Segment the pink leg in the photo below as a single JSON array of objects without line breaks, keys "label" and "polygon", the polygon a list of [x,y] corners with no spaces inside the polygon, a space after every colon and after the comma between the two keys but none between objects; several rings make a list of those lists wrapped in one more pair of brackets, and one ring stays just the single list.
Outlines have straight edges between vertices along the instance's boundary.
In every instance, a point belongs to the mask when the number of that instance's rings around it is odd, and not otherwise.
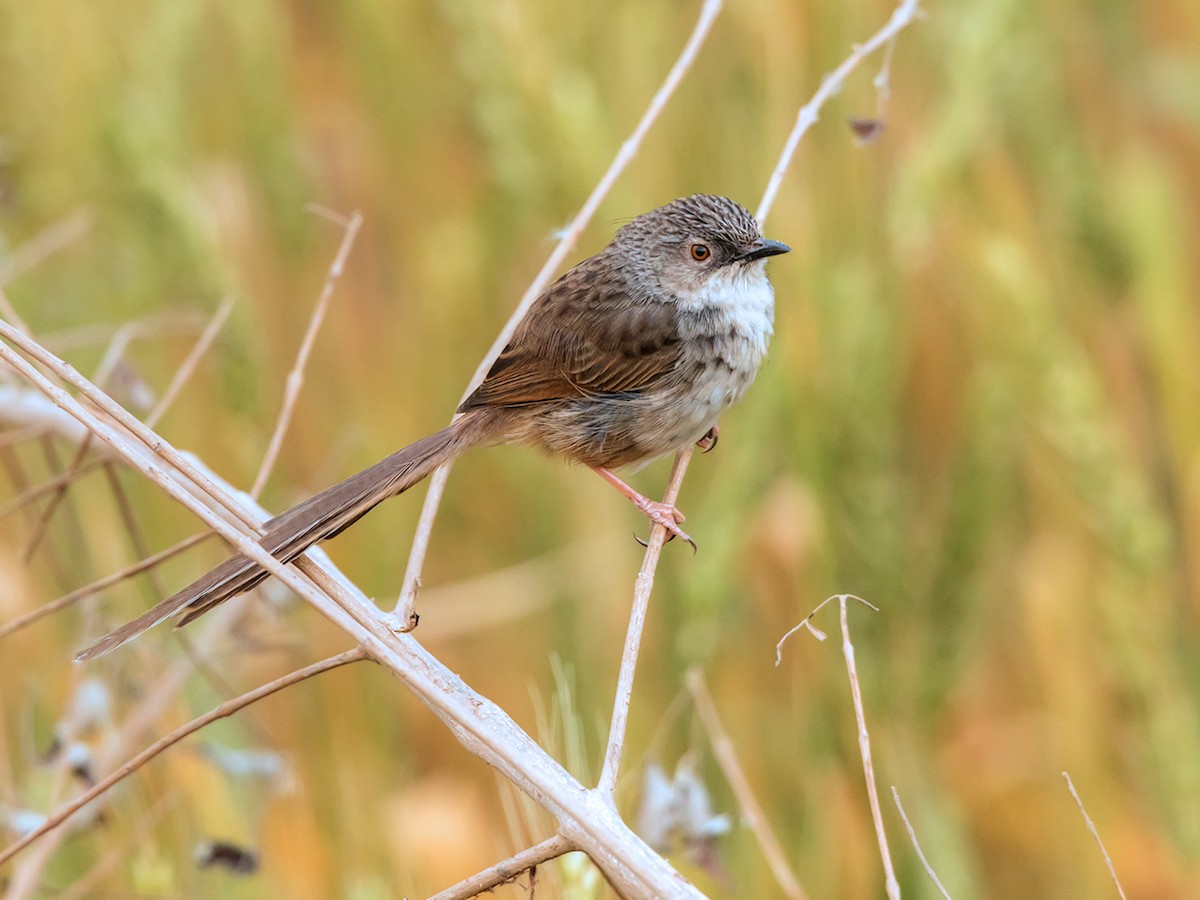
[{"label": "pink leg", "polygon": [[671,504],[651,500],[638,492],[608,468],[597,467],[593,470],[615,487],[635,505],[654,524],[662,525],[668,532],[668,540],[676,535],[696,549],[696,543],[679,526],[685,519],[682,513]]}]

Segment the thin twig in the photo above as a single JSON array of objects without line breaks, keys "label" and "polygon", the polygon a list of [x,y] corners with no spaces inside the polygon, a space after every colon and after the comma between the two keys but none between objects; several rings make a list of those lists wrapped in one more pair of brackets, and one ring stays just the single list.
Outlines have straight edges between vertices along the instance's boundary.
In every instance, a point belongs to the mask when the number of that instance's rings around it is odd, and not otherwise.
[{"label": "thin twig", "polygon": [[[115,500],[120,516],[128,534],[135,558],[141,560],[150,556],[149,546],[121,481],[115,463],[109,459],[104,467],[105,476]],[[160,597],[165,593],[153,566],[145,570],[153,593]]]},{"label": "thin twig", "polygon": [[[202,677],[209,682],[218,697],[228,699],[236,696],[240,693],[221,670],[215,665],[199,642],[185,629],[173,629],[172,636],[181,648],[184,656]],[[252,733],[257,743],[278,745],[269,732],[256,717],[256,711],[250,708],[242,718],[247,731]]]},{"label": "thin twig", "polygon": [[[7,503],[0,507],[0,519],[7,517],[39,497],[57,489],[62,485],[104,466],[109,460],[105,458],[101,458],[80,466],[74,471],[66,471],[23,491]],[[30,428],[27,437],[39,437],[40,433]]]},{"label": "thin twig", "polygon": [[[60,502],[67,505],[68,519],[65,527],[69,530],[68,545],[78,547],[82,556],[77,556],[75,561],[79,562],[83,558],[91,558],[83,535],[83,531],[77,509],[74,503],[67,503],[67,485],[63,485],[58,492],[52,494],[43,514],[35,523],[33,530],[34,535],[30,540],[25,550],[23,562],[27,563],[31,561],[41,539],[46,532],[54,509]],[[61,460],[52,435],[47,434],[40,438],[39,443],[42,449],[46,464],[50,471],[59,471],[61,467]],[[84,443],[80,443],[80,450],[84,449]]]},{"label": "thin twig", "polygon": [[[92,448],[93,436],[89,434],[80,441],[71,462],[55,481],[59,485],[49,499],[36,523],[22,556],[23,561],[28,563],[42,540],[55,513],[66,496],[68,488],[83,469],[83,461]],[[167,411],[219,329],[231,307],[231,302],[227,300],[202,334],[191,352],[177,370],[165,395],[146,421],[146,427],[153,428],[162,414]],[[134,323],[116,330],[93,378],[95,384],[103,388],[125,355],[129,345],[141,332],[141,325]]]},{"label": "thin twig", "polygon": [[1116,873],[1115,868],[1096,827],[1085,807],[1067,771],[1062,771],[1062,775],[1066,782],[1069,790],[1084,819],[1086,826],[1094,839],[1103,857],[1111,878],[1120,897],[1125,900],[1126,895]]},{"label": "thin twig", "polygon": [[344,235],[333,262],[329,268],[320,294],[310,318],[306,332],[299,349],[293,367],[286,380],[284,400],[269,444],[250,492],[251,497],[258,498],[273,469],[292,418],[297,399],[304,382],[304,371],[330,302],[336,283],[344,271],[345,263],[362,223],[362,215],[357,210],[343,223]]},{"label": "thin twig", "polygon": [[47,429],[41,425],[31,425],[15,428],[0,435],[0,448],[24,443],[41,437]]},{"label": "thin twig", "polygon": [[[125,424],[128,414],[66,363],[0,321],[0,332],[82,393],[107,416],[102,418],[58,386],[1,340],[0,359],[83,425],[130,465],[195,514],[241,553],[282,582],[343,630],[400,680],[443,722],[466,749],[492,766],[556,818],[562,835],[591,857],[620,894],[669,898],[698,898],[700,894],[622,821],[608,798],[586,789],[529,737],[499,706],[473,691],[411,637],[396,632],[374,604],[341,574],[321,550],[311,550],[292,564],[284,564],[267,553],[256,540],[218,515],[216,507],[236,509],[239,518],[259,525],[270,515],[249,498],[234,500],[233,490],[199,462],[187,464],[186,476],[207,483],[206,497],[192,491],[162,466],[163,459],[186,462],[170,444],[134,420],[128,427],[132,435],[113,426],[109,417]],[[28,895],[63,834],[57,831],[32,850],[12,880]],[[161,703],[146,701],[123,727],[138,734],[161,709]],[[220,607],[209,615],[211,629],[224,629],[243,606]],[[179,690],[182,673],[159,680],[156,695]]]},{"label": "thin twig", "polygon": [[[80,208],[42,229],[29,240],[15,248],[0,261],[0,285],[7,285],[24,273],[34,268],[46,259],[85,235],[91,227],[93,214],[86,208]],[[5,313],[11,312],[11,306]]]},{"label": "thin twig", "polygon": [[[152,730],[169,706],[175,702],[192,669],[188,659],[177,659],[156,678],[122,722],[113,738],[105,741],[98,747],[94,762],[95,772],[111,771],[131,751],[130,747],[144,740],[143,736]],[[41,883],[41,876],[56,850],[75,829],[60,827],[44,836],[38,843],[26,849],[17,865],[13,869],[4,900],[23,900],[38,893]],[[245,607],[234,605],[215,610],[199,628],[198,640],[205,646],[211,645],[230,628],[230,623],[244,614]]]},{"label": "thin twig", "polygon": [[58,485],[51,493],[46,504],[41,510],[31,529],[28,540],[21,554],[21,560],[25,565],[30,562],[44,537],[57,510],[66,497],[70,485],[79,475],[83,460],[86,456],[92,443],[92,435],[87,435],[78,445],[70,463],[54,480]]},{"label": "thin twig", "polygon": [[[656,524],[651,531],[642,565],[636,580],[634,596],[623,651],[605,756],[597,790],[611,800],[616,786],[624,744],[634,677],[642,635],[659,557],[666,541],[667,532],[664,526]],[[692,452],[690,447],[677,454],[665,494],[663,502],[675,505]]]},{"label": "thin twig", "polygon": [[[12,447],[4,446],[0,448],[0,463],[4,468],[11,482],[17,490],[23,492],[30,489],[31,481],[20,458],[14,451]],[[63,585],[68,583],[67,574],[53,547],[49,546],[44,556],[47,567],[53,574],[58,584]],[[26,510],[26,518],[31,522],[36,521],[36,512],[32,510]]]},{"label": "thin twig", "polygon": [[556,835],[490,867],[430,897],[429,900],[465,900],[514,881],[524,873],[547,861],[558,857],[573,850],[572,844],[560,835]]},{"label": "thin twig", "polygon": [[[645,616],[645,605],[652,587],[661,545],[656,550],[653,539],[648,547],[639,576],[626,640],[605,761],[598,790],[611,793],[616,782],[630,700],[626,692],[632,689],[633,674]],[[905,26],[916,13],[917,0],[905,0],[885,26],[865,44],[855,48],[851,55],[825,80],[809,102],[801,109],[796,126],[790,135],[762,198],[756,216],[760,224],[765,222],[783,177],[789,166],[796,146],[826,100],[833,95],[847,76],[867,56]],[[690,449],[678,455],[668,491],[668,502],[672,502],[682,481],[690,454]]]},{"label": "thin twig", "polygon": [[879,612],[879,608],[861,597],[848,595],[833,595],[828,597],[815,607],[808,615],[792,628],[777,642],[775,666],[780,666],[783,645],[790,637],[802,628],[807,629],[818,641],[824,641],[827,637],[826,633],[816,627],[811,620],[827,605],[843,597],[854,600],[875,612]]},{"label": "thin twig", "polygon": [[0,639],[20,630],[38,620],[68,607],[113,585],[153,567],[209,538],[215,536],[213,532],[207,531],[196,534],[173,546],[82,587],[72,591],[26,614],[0,626]]},{"label": "thin twig", "polygon": [[229,716],[262,698],[314,676],[341,666],[367,659],[369,655],[361,648],[357,647],[304,667],[221,704],[156,741],[46,819],[44,823],[0,852],[0,865],[48,832],[56,828],[80,810],[151,760],[181,740],[215,721]]},{"label": "thin twig", "polygon": [[[90,470],[96,463],[84,465],[83,461],[92,447],[92,437],[89,433],[80,441],[71,462],[64,471],[48,482],[14,500],[0,514],[5,515],[16,505],[20,505],[29,493],[37,495],[45,491],[54,491],[31,530],[31,535],[23,553],[23,559],[28,562],[40,543],[53,516],[72,482],[83,473]],[[166,392],[145,423],[152,429],[173,402],[225,321],[232,307],[232,300],[226,300],[208,325],[187,357],[177,370]],[[117,328],[109,340],[109,346],[97,372],[96,383],[102,385],[122,357],[130,341],[144,330],[138,323]]]},{"label": "thin twig", "polygon": [[3,286],[3,282],[0,282],[0,313],[20,330],[26,334],[31,334],[30,330],[28,326],[17,312],[6,293]]},{"label": "thin twig", "polygon": [[889,900],[899,900],[900,890],[895,874],[886,837],[876,785],[868,732],[862,700],[861,689],[855,662],[855,654],[849,631],[847,605],[850,595],[840,595],[838,599],[840,610],[840,620],[843,639],[842,647],[850,683],[858,733],[858,740],[872,816],[885,875],[885,886]]},{"label": "thin twig", "polygon": [[825,77],[816,93],[799,111],[795,124],[758,207],[756,216],[760,223],[765,221],[774,202],[795,150],[804,134],[818,119],[819,112],[826,101],[840,91],[846,78],[859,64],[862,60],[890,41],[897,34],[911,23],[919,15],[919,0],[905,0],[896,9],[887,23],[866,42],[855,46],[849,56],[831,73]]},{"label": "thin twig", "polygon": [[[262,525],[248,514],[245,507],[235,501],[219,486],[211,475],[194,464],[175,448],[68,364],[57,357],[42,345],[7,322],[0,320],[0,336],[53,373],[53,379],[42,376],[35,367],[10,353],[0,352],[1,356],[28,381],[48,396],[52,402],[80,419],[77,404],[57,384],[57,378],[65,381],[77,389],[89,401],[108,415],[129,435],[138,441],[156,458],[157,472],[164,478],[170,478],[160,467],[165,462],[182,477],[173,483],[193,496],[203,495],[233,516],[247,528],[257,531]],[[88,418],[90,432],[99,433],[95,420]]]},{"label": "thin twig", "polygon": [[12,426],[0,440],[0,448],[35,440],[45,434],[55,434],[72,443],[77,443],[85,437],[87,432],[74,418],[66,414],[38,392],[13,384],[0,384],[0,419]]},{"label": "thin twig", "polygon": [[795,900],[804,900],[807,894],[787,860],[786,856],[759,803],[742,768],[732,741],[723,726],[700,669],[693,667],[687,674],[686,681],[697,711],[708,735],[716,759],[738,802],[742,817],[753,832],[784,895]]},{"label": "thin twig", "polygon": [[154,428],[173,404],[224,325],[234,306],[233,297],[227,297],[210,320],[183,361],[175,372],[167,388],[154,408],[145,419],[147,427]]},{"label": "thin twig", "polygon": [[884,60],[879,71],[872,81],[876,91],[876,117],[882,120],[885,115],[887,106],[891,96],[890,83],[891,66],[893,61],[897,35],[893,35],[888,42],[884,54]]},{"label": "thin twig", "polygon": [[946,900],[953,900],[929,863],[920,845],[914,829],[909,820],[902,804],[896,787],[892,785],[891,789],[896,806],[918,857],[924,869],[939,891]]},{"label": "thin twig", "polygon": [[[534,300],[540,295],[563,262],[616,180],[636,155],[644,138],[692,65],[723,5],[723,0],[705,0],[694,28],[685,46],[630,136],[621,146],[608,168],[568,227],[563,231],[558,243],[533,281],[526,290],[516,308],[484,357],[463,394],[464,399],[478,386]],[[434,472],[429,484],[412,544],[401,591],[393,615],[402,628],[413,621],[413,610],[431,534],[450,469],[449,462]]]}]

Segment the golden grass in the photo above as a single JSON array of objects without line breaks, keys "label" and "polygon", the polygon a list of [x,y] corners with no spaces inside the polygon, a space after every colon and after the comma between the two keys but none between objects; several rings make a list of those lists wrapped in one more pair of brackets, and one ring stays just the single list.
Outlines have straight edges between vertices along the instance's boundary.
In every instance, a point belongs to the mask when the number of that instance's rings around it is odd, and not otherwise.
[{"label": "golden grass", "polygon": [[[681,502],[700,555],[667,548],[639,669],[627,761],[635,763],[693,664],[701,665],[747,774],[812,897],[878,897],[882,889],[842,662],[836,648],[800,639],[773,669],[774,641],[828,593],[857,592],[883,609],[854,615],[859,667],[880,779],[899,788],[929,860],[954,897],[1095,897],[1111,891],[1107,873],[1059,774],[1071,772],[1131,897],[1200,895],[1200,606],[1200,266],[1200,15],[1184,0],[1100,7],[1075,0],[1044,7],[1000,2],[936,6],[896,47],[887,130],[875,145],[855,148],[843,120],[873,111],[872,68],[859,73],[803,144],[767,229],[797,251],[771,264],[779,301],[777,343],[754,391],[723,421],[720,448],[694,460]],[[86,372],[103,350],[68,340],[76,329],[169,313],[203,321],[229,292],[239,301],[229,327],[161,428],[235,481],[249,486],[268,441],[286,375],[341,233],[304,204],[362,211],[365,223],[338,288],[265,503],[278,508],[442,424],[495,331],[657,86],[695,18],[692,6],[638,3],[337,3],[0,4],[0,261],[84,209],[89,231],[5,285],[23,317]],[[357,667],[299,686],[206,735],[224,743],[282,750],[295,768],[296,792],[272,798],[209,772],[186,747],[152,765],[112,806],[107,826],[67,843],[46,875],[50,886],[70,886],[169,791],[176,798],[159,826],[133,844],[104,887],[203,896],[423,896],[514,850],[511,821],[491,776],[387,676]],[[433,651],[533,732],[543,731],[558,656],[572,664],[578,757],[598,761],[639,550],[625,534],[644,525],[596,479],[517,449],[473,453],[456,468],[433,542],[420,609]],[[831,66],[890,12],[890,5],[751,1],[726,8],[695,68],[582,242],[577,257],[599,248],[619,221],[680,194],[712,190],[754,203],[797,108]],[[66,613],[0,648],[0,804],[43,809],[50,787],[35,763],[81,674],[69,664],[88,618]],[[18,517],[0,523],[0,615],[5,621],[131,560],[112,498],[95,475],[78,486],[30,570],[16,562],[29,526]],[[404,496],[330,547],[366,590],[394,597],[420,501]],[[219,665],[239,690],[341,647],[341,637],[306,610],[255,617],[254,637],[297,642],[274,652],[232,651]],[[715,895],[772,897],[777,889],[749,833],[737,828],[719,847],[729,884],[679,863]],[[482,583],[479,629],[441,622],[435,588],[546,556],[556,563]],[[190,864],[192,844],[204,834],[260,844],[264,871],[243,883]],[[197,333],[187,328],[135,343],[130,360],[147,383],[163,388]],[[125,708],[158,654],[176,652],[165,631],[91,672],[124,689],[113,701]],[[145,484],[128,483],[154,550],[190,534],[195,525]],[[894,812],[884,806],[899,877],[908,896],[933,896]],[[88,604],[112,621],[148,606],[155,591],[134,583]],[[687,711],[656,745],[666,767],[700,738]],[[217,701],[199,679],[162,731]],[[172,585],[219,555],[214,546],[163,569]],[[12,451],[32,482],[49,474],[38,444]],[[704,767],[720,810],[734,805],[709,756]],[[551,557],[574,541],[594,541],[604,553]],[[635,477],[651,493],[666,481],[661,465]],[[636,777],[621,787],[632,815]]]}]

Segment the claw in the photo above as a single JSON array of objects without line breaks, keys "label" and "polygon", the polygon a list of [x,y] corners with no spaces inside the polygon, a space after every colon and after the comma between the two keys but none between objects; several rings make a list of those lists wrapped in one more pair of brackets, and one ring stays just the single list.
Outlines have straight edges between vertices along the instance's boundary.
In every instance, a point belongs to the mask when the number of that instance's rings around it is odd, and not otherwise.
[{"label": "claw", "polygon": [[679,537],[692,546],[694,554],[698,546],[687,533],[681,529],[680,525],[685,519],[682,513],[672,504],[651,500],[639,493],[623,481],[609,469],[596,466],[595,471],[624,494],[653,524],[661,525],[668,532],[667,541],[675,537]]},{"label": "claw", "polygon": [[682,513],[672,505],[643,498],[641,502],[634,501],[637,506],[647,517],[651,523],[663,526],[668,533],[666,543],[677,536],[690,545],[695,553],[698,547],[693,539],[684,531],[679,526],[685,519]]},{"label": "claw", "polygon": [[[633,535],[634,541],[644,548],[648,548],[649,545],[647,540],[644,540],[635,533]],[[664,544],[669,543],[676,538],[676,533],[672,531],[668,531]],[[697,546],[694,541],[685,536],[685,538],[691,546],[694,554],[697,552]]]},{"label": "claw", "polygon": [[715,423],[700,439],[696,441],[696,446],[704,453],[709,453],[716,447],[719,439],[719,428]]}]

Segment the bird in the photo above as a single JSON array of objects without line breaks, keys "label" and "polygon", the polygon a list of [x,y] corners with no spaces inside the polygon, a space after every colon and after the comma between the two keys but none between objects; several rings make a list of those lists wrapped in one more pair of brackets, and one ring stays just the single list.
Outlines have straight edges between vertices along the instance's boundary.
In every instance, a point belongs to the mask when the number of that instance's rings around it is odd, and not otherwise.
[{"label": "bird", "polygon": [[[724,196],[697,194],[675,200],[629,220],[602,251],[572,267],[536,298],[480,384],[461,403],[450,425],[407,446],[267,521],[259,545],[282,563],[293,561],[314,544],[340,534],[382,501],[407,490],[470,447],[492,444],[521,444],[591,468],[625,495],[653,523],[696,547],[681,525],[685,518],[673,505],[643,497],[614,471],[633,469],[697,443],[710,448],[717,438],[716,418],[747,391],[764,359],[773,330],[774,292],[764,268],[767,259],[791,251],[787,245],[763,236],[758,222],[745,207]],[[229,598],[259,585],[270,573],[238,553],[142,615],[101,638],[75,657],[81,662],[103,655],[174,615],[180,628]]]}]

